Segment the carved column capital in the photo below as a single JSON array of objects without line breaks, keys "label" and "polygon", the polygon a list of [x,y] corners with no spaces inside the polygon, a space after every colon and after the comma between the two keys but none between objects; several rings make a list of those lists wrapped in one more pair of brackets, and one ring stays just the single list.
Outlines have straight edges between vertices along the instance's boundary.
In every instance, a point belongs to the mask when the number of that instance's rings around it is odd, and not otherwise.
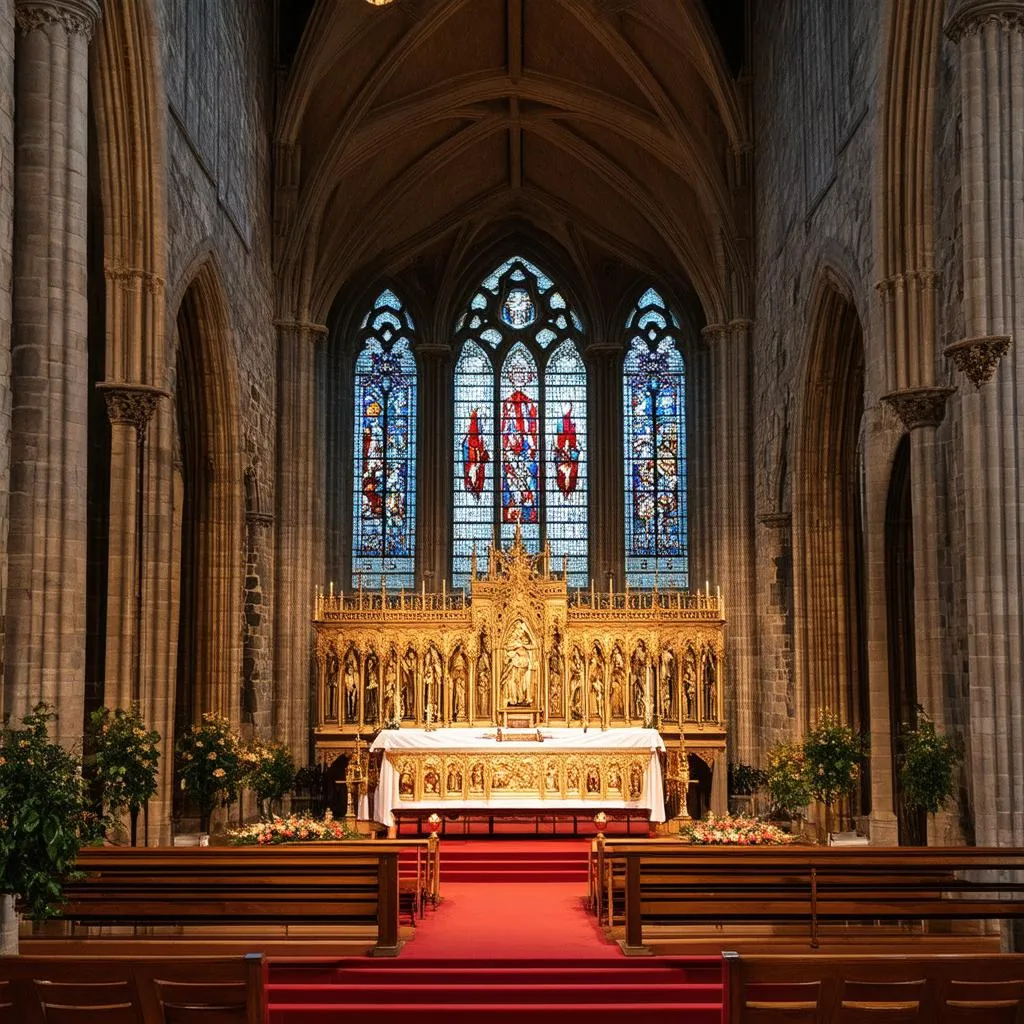
[{"label": "carved column capital", "polygon": [[955,5],[946,27],[947,34],[955,42],[959,43],[963,37],[979,33],[988,25],[997,24],[1007,31],[1024,33],[1024,3],[1020,0],[960,0]]},{"label": "carved column capital", "polygon": [[134,426],[141,436],[144,433],[160,399],[169,396],[168,392],[154,386],[136,383],[106,381],[97,383],[96,387],[103,395],[106,402],[108,417],[112,424],[121,424]]},{"label": "carved column capital", "polygon": [[100,17],[100,8],[96,0],[17,0],[15,14],[17,26],[22,35],[53,24],[60,25],[70,34],[82,35],[87,39],[91,38],[95,27]]},{"label": "carved column capital", "polygon": [[923,427],[936,427],[942,422],[948,397],[954,392],[953,388],[931,386],[910,388],[883,395],[880,399],[893,409],[907,431]]},{"label": "carved column capital", "polygon": [[1009,351],[1011,338],[1007,335],[995,335],[964,339],[946,346],[943,354],[979,388],[992,379],[1000,359]]}]

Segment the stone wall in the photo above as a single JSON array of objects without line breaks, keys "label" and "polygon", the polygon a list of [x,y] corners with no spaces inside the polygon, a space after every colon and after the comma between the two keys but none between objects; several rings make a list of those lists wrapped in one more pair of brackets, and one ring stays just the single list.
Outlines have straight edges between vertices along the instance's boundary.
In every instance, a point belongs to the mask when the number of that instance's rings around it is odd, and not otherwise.
[{"label": "stone wall", "polygon": [[[274,508],[276,338],[273,323],[275,300],[270,254],[270,141],[273,112],[272,24],[269,4],[254,5],[248,0],[162,0],[161,34],[167,94],[168,242],[168,319],[172,325],[198,259],[210,258],[226,298],[229,347],[226,357],[241,422],[229,424],[228,444],[238,463],[258,476],[261,514]],[[268,609],[253,613],[251,594],[258,592],[264,606],[271,596],[266,584],[249,593],[246,621],[238,624],[238,644],[248,652],[260,648],[258,676],[263,686],[270,684],[271,616]],[[236,555],[240,581],[251,578],[254,563],[264,564],[272,549],[272,524],[264,520],[258,531],[246,530],[247,541]],[[244,690],[238,679],[239,707],[243,720],[268,724],[269,694]],[[175,366],[174,329],[169,329],[166,368],[172,381]],[[238,509],[245,503],[246,480],[236,480]]]},{"label": "stone wall", "polygon": [[755,497],[759,642],[755,720],[763,750],[799,730],[793,640],[805,624],[794,619],[791,534],[794,465],[798,462],[808,342],[808,311],[823,267],[831,268],[850,291],[863,329],[867,368],[867,407],[875,404],[882,385],[873,318],[873,164],[876,147],[879,60],[882,30],[879,4],[799,2],[756,7],[753,29],[756,248],[755,313],[753,367]]},{"label": "stone wall", "polygon": [[7,542],[9,523],[11,397],[10,385],[11,363],[11,299],[13,208],[13,126],[14,104],[13,81],[14,57],[14,0],[0,0],[0,680],[4,676],[5,653],[5,620],[7,589]]}]

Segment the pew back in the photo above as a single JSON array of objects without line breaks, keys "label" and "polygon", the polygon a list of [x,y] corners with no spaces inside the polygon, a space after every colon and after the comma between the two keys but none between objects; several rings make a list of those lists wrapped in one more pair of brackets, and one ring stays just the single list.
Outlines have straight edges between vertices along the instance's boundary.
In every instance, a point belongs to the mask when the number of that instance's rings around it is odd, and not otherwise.
[{"label": "pew back", "polygon": [[994,954],[902,956],[783,955],[749,956],[725,953],[729,1024],[886,1024],[897,1021],[914,1021],[920,1024],[1024,1024],[1024,954]]},{"label": "pew back", "polygon": [[209,1024],[263,1024],[266,1018],[264,964],[259,953],[237,958],[166,958],[22,957],[0,959],[0,1024]]}]

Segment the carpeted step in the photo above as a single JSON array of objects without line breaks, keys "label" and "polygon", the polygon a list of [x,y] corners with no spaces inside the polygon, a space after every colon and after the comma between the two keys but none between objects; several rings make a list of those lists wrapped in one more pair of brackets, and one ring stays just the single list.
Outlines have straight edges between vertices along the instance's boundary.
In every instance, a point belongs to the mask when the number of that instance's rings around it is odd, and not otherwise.
[{"label": "carpeted step", "polygon": [[584,984],[593,989],[605,985],[624,984],[638,986],[677,984],[721,986],[720,966],[683,969],[672,967],[622,967],[622,959],[605,962],[590,960],[587,967],[493,967],[489,966],[427,967],[400,964],[383,969],[378,967],[288,966],[271,965],[270,982],[276,985],[374,985],[378,986],[415,985],[426,987],[477,985],[493,982],[498,969],[502,983],[510,986]]},{"label": "carpeted step", "polygon": [[332,1024],[339,1020],[371,1020],[376,1024],[407,1024],[411,1019],[420,1024],[445,1024],[452,1021],[462,1024],[476,1024],[482,1020],[490,1024],[521,1024],[525,1018],[532,1024],[634,1024],[639,1020],[647,1024],[722,1024],[722,1003],[718,1002],[705,1005],[679,1002],[624,1003],[611,1006],[604,1003],[531,1003],[527,1008],[519,1001],[504,1004],[487,1001],[478,1003],[460,1003],[390,1004],[382,1000],[363,1003],[344,1003],[341,1011],[338,1004],[270,1004],[269,1024]]},{"label": "carpeted step", "polygon": [[662,1003],[676,1002],[687,1005],[721,1004],[722,990],[720,985],[639,984],[627,983],[594,985],[577,983],[514,985],[502,978],[500,983],[482,984],[390,984],[383,990],[379,985],[353,984],[306,985],[294,984],[272,984],[267,987],[268,1001],[273,1005],[325,1005],[332,1002],[339,1006],[382,999],[390,1004],[417,1004],[438,1002],[452,1005],[470,1003],[518,1003],[526,1009],[534,1004],[579,1004],[594,1001],[598,992],[601,1002],[608,1005]]}]

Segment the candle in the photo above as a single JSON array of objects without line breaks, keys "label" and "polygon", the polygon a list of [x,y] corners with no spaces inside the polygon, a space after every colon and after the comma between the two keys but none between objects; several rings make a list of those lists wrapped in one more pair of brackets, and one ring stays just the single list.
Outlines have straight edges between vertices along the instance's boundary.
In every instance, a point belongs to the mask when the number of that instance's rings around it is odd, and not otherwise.
[{"label": "candle", "polygon": [[333,598],[334,585],[332,580],[329,585],[329,596]]}]

